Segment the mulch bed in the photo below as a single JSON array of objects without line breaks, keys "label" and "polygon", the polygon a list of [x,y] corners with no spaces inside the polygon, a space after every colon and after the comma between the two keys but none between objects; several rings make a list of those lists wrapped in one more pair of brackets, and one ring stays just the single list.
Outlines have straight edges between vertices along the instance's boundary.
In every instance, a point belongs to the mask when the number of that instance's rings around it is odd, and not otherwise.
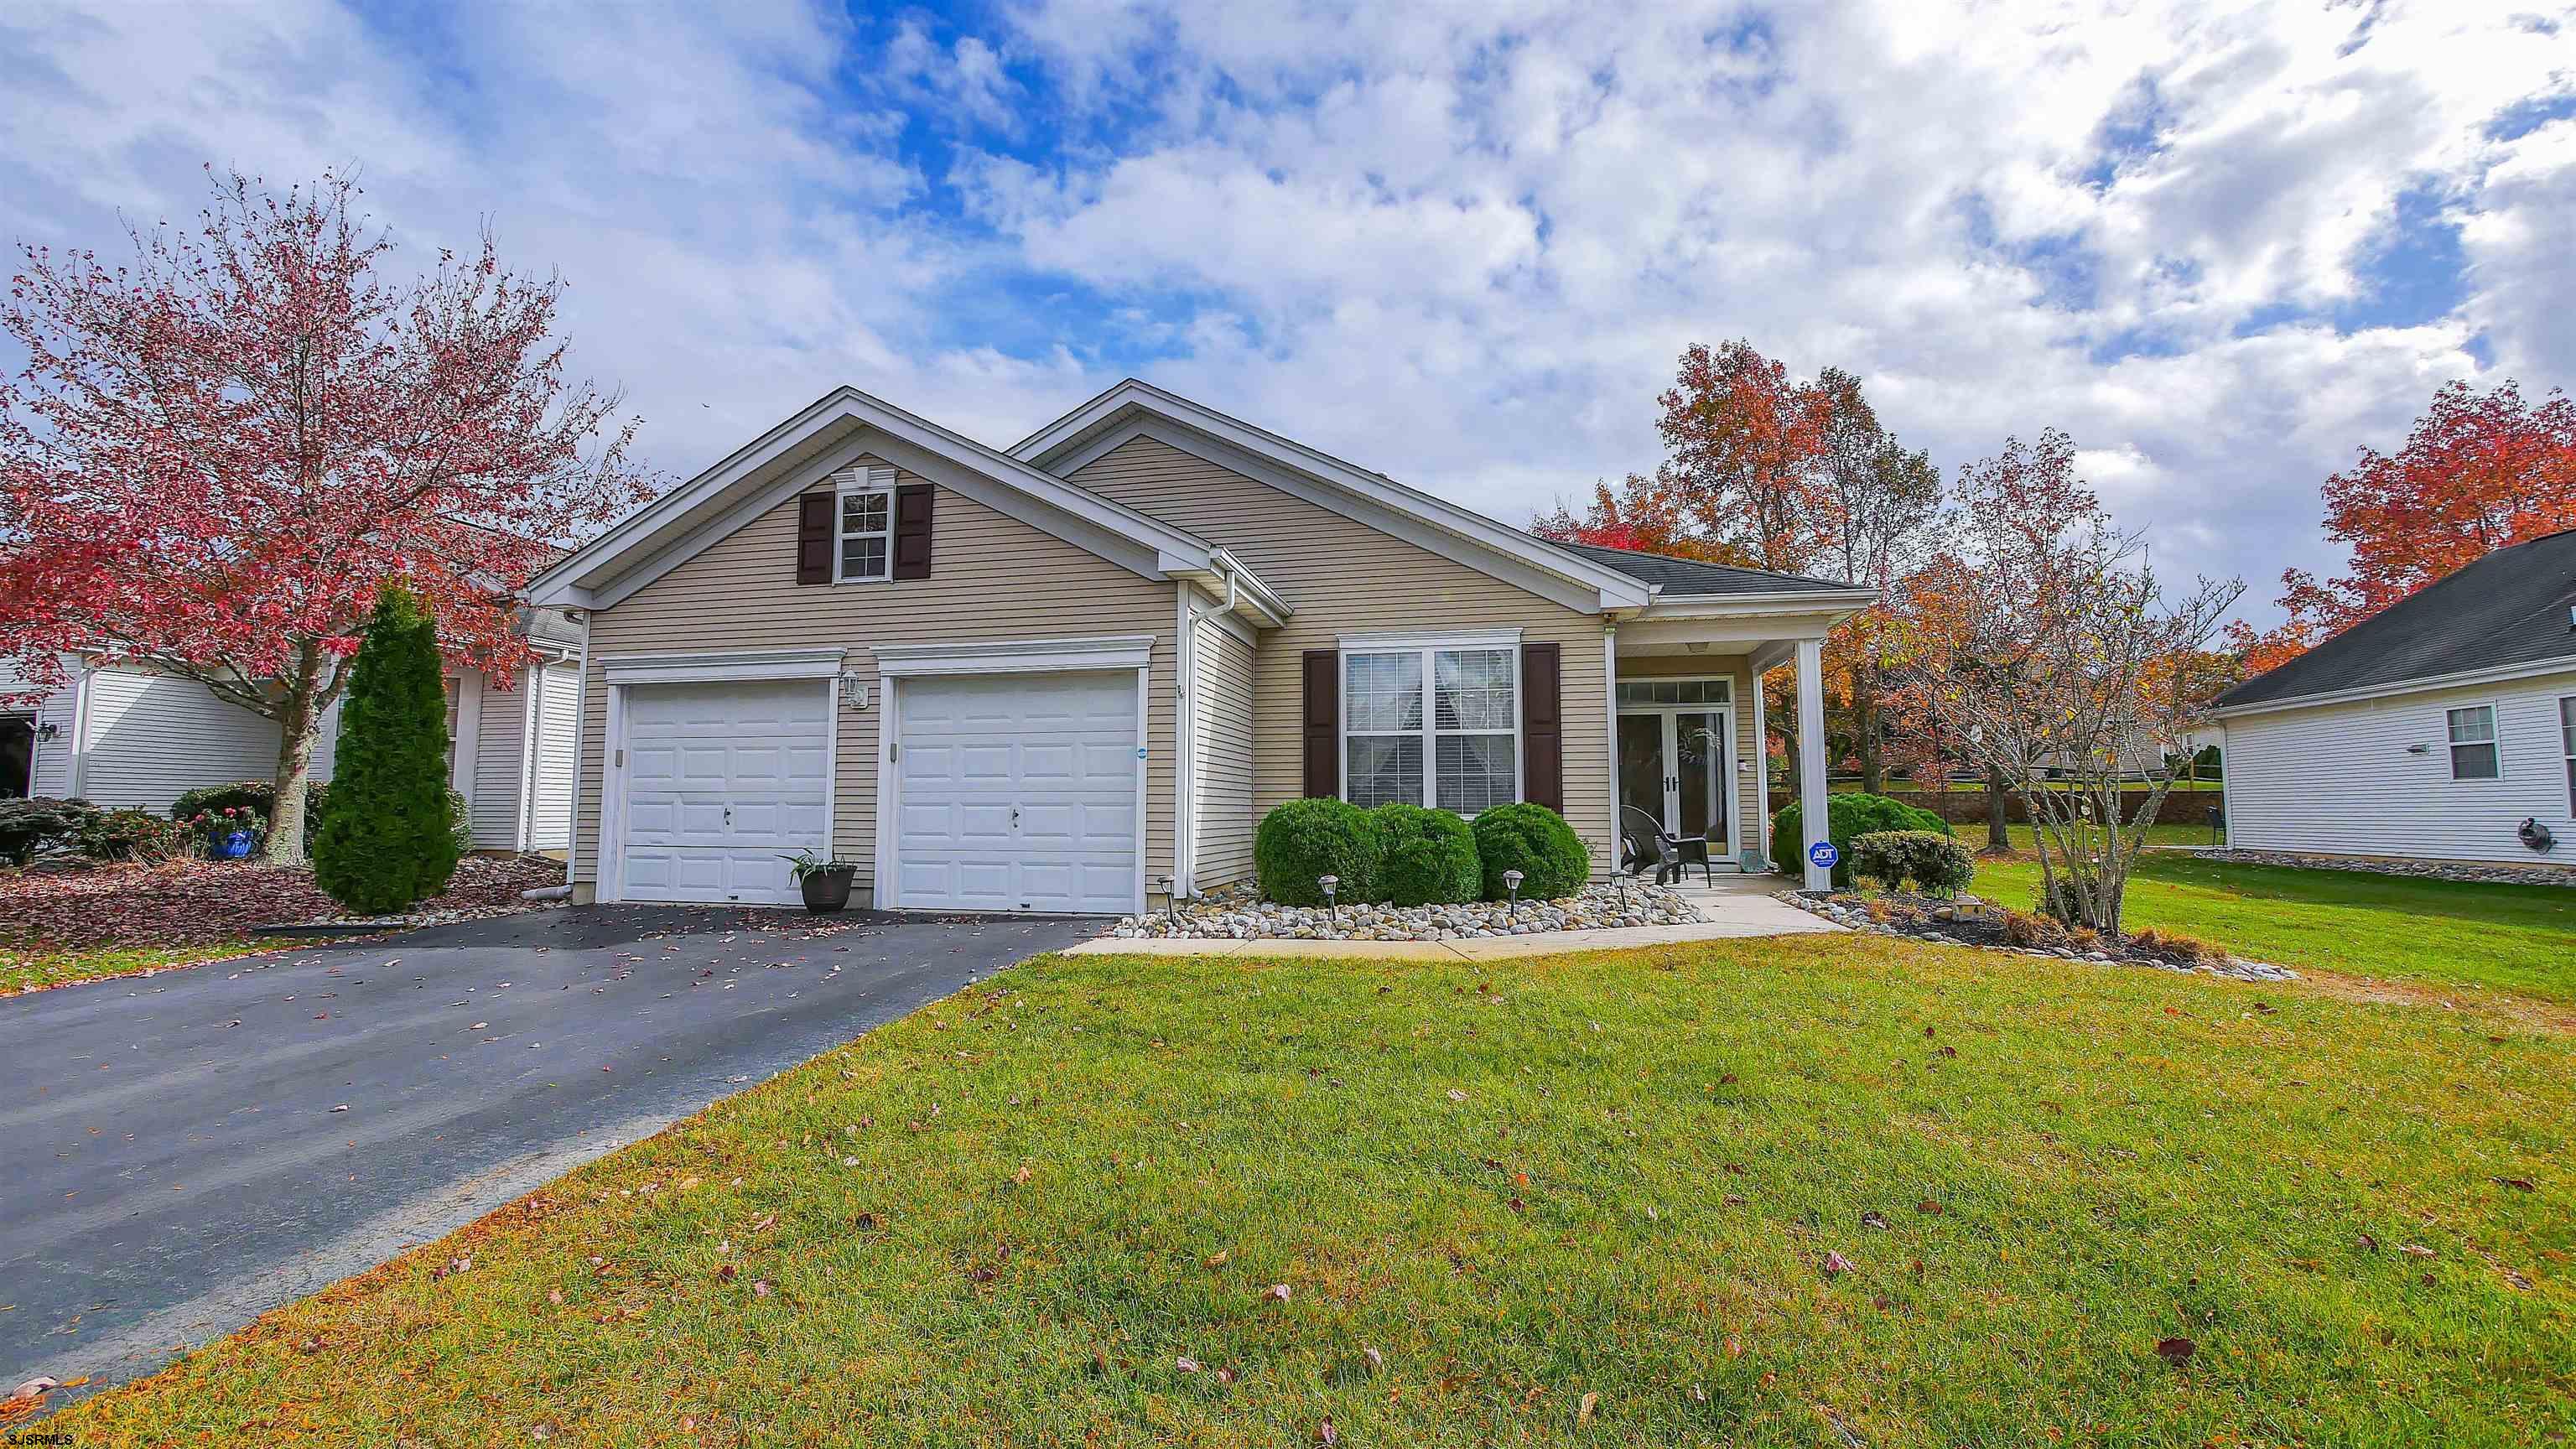
[{"label": "mulch bed", "polygon": [[[259,925],[347,917],[348,913],[313,885],[310,869],[270,867],[253,863],[180,860],[156,865],[104,865],[73,871],[32,870],[0,873],[0,948],[30,951],[179,947],[243,938]],[[448,891],[415,907],[411,914],[492,913],[524,907],[523,890],[562,883],[564,863],[539,856],[501,857],[470,856],[461,861]]]}]

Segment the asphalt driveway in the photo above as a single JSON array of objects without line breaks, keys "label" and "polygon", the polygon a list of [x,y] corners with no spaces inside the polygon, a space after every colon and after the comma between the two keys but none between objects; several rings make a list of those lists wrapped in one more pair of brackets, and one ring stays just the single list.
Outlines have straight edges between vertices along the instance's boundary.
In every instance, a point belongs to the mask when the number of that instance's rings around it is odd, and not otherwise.
[{"label": "asphalt driveway", "polygon": [[174,1352],[457,1226],[564,1171],[1025,957],[1096,935],[1098,922],[1009,918],[836,918],[672,906],[558,909],[0,1000],[0,1321],[0,1385],[40,1373],[112,1383],[156,1369]]}]

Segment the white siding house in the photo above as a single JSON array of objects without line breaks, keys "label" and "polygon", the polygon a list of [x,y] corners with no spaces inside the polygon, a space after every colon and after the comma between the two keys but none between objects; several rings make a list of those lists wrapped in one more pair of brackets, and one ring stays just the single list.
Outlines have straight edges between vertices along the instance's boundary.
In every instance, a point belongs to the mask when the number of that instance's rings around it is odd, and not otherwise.
[{"label": "white siding house", "polygon": [[2576,529],[2498,549],[2278,668],[2221,694],[2217,702],[2229,844],[2249,850],[2576,867]]}]

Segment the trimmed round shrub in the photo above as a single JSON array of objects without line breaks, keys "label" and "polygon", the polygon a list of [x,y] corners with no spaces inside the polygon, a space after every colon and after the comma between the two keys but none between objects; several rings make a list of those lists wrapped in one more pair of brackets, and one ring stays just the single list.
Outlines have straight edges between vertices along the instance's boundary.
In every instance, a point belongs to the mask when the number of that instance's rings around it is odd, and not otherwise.
[{"label": "trimmed round shrub", "polygon": [[0,798],[0,863],[23,864],[53,842],[68,839],[84,821],[101,812],[86,800],[35,798]]},{"label": "trimmed round shrub", "polygon": [[1518,897],[1531,900],[1560,899],[1577,893],[1590,878],[1590,856],[1576,832],[1559,813],[1541,804],[1523,802],[1491,808],[1478,814],[1470,824],[1482,872],[1481,895],[1486,901],[1504,900],[1510,897],[1502,874],[1518,869],[1523,875]]},{"label": "trimmed round shrub", "polygon": [[[1840,854],[1831,878],[1833,887],[1847,888],[1852,884],[1853,842],[1859,835],[1883,831],[1923,831],[1952,835],[1951,825],[1936,814],[1888,797],[1865,793],[1839,793],[1828,796],[1828,836]],[[1792,802],[1775,814],[1772,821],[1771,854],[1776,867],[1794,875],[1801,869],[1806,854],[1801,804]]]},{"label": "trimmed round shrub", "polygon": [[434,623],[408,591],[389,583],[381,590],[355,659],[342,711],[331,803],[314,838],[314,883],[338,902],[363,915],[402,910],[447,888],[460,856],[450,795],[445,699]]},{"label": "trimmed round shrub", "polygon": [[1255,865],[1263,896],[1283,905],[1315,906],[1325,904],[1317,879],[1327,874],[1339,877],[1336,899],[1341,902],[1376,901],[1380,836],[1367,810],[1335,798],[1310,798],[1288,801],[1265,814],[1255,834]]},{"label": "trimmed round shrub", "polygon": [[1950,835],[1922,830],[1868,832],[1853,838],[1851,866],[1856,875],[1877,879],[1890,889],[1901,889],[1909,879],[1921,893],[1937,896],[1954,895],[1967,887],[1974,875],[1974,856],[1965,844]]},{"label": "trimmed round shrub", "polygon": [[1376,896],[1398,906],[1465,903],[1477,900],[1483,881],[1475,837],[1468,823],[1455,812],[1392,801],[1369,812],[1379,838],[1380,853]]}]

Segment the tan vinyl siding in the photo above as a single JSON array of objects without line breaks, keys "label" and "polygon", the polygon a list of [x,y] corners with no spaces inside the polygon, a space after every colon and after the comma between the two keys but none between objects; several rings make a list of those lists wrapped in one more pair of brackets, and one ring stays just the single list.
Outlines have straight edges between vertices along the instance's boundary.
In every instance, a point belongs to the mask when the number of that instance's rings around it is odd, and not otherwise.
[{"label": "tan vinyl siding", "polygon": [[[1735,775],[1733,806],[1738,824],[1734,850],[1767,849],[1767,822],[1762,820],[1756,800],[1763,759],[1755,733],[1753,701],[1757,681],[1751,675],[1746,655],[1621,655],[1616,662],[1617,680],[1624,682],[1653,678],[1723,678],[1731,681],[1733,756],[1728,765]],[[1775,799],[1770,802],[1774,810],[1786,801]],[[1756,767],[1750,771],[1741,767],[1748,760]]]},{"label": "tan vinyl siding", "polygon": [[[595,882],[607,691],[603,659],[609,655],[726,649],[844,647],[847,665],[873,681],[866,710],[838,710],[832,847],[839,858],[857,863],[859,887],[872,892],[881,701],[876,697],[873,645],[1139,635],[1153,636],[1148,689],[1145,847],[1148,876],[1170,873],[1173,852],[1176,585],[1148,579],[943,487],[935,502],[934,573],[930,580],[799,586],[794,581],[795,499],[787,500],[622,602],[591,615],[588,689],[584,693],[576,880]],[[854,457],[846,461],[886,467],[878,459]],[[927,481],[902,472],[903,485]]]},{"label": "tan vinyl siding", "polygon": [[1198,625],[1192,695],[1194,716],[1193,741],[1194,884],[1201,892],[1252,877],[1252,837],[1256,823],[1254,796],[1254,686],[1256,650],[1224,627],[1211,622]]},{"label": "tan vinyl siding", "polygon": [[1526,641],[1561,644],[1566,814],[1600,859],[1608,860],[1610,779],[1603,691],[1603,622],[1160,442],[1139,436],[1072,473],[1073,481],[1226,548],[1283,595],[1296,612],[1284,627],[1262,633],[1255,666],[1254,794],[1256,814],[1303,793],[1300,719],[1302,650],[1336,647],[1340,632],[1519,626]]}]

